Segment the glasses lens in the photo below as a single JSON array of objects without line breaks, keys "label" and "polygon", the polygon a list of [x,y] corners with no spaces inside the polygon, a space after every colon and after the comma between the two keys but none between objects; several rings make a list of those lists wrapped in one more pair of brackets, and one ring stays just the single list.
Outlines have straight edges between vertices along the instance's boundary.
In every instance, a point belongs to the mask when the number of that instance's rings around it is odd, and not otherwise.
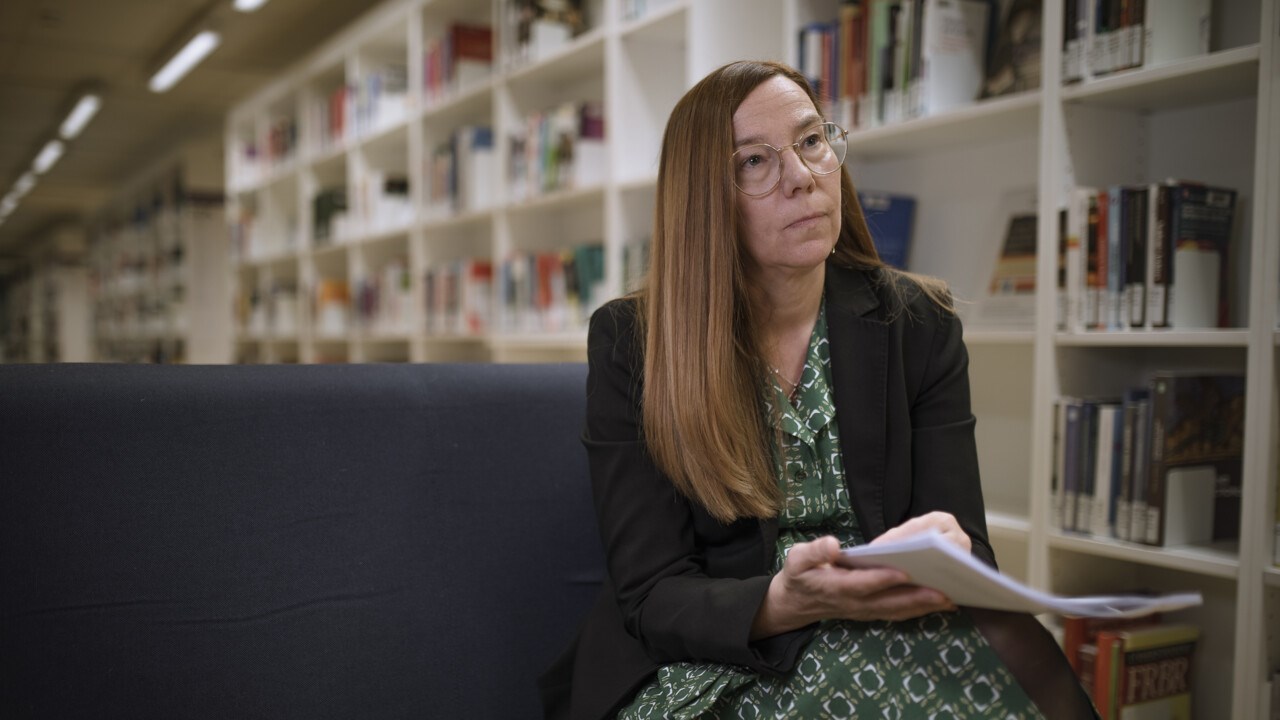
[{"label": "glasses lens", "polygon": [[740,149],[732,155],[735,167],[735,184],[742,191],[750,195],[762,194],[771,190],[778,180],[780,171],[780,161],[777,152],[770,145],[752,145]]},{"label": "glasses lens", "polygon": [[839,168],[843,161],[847,148],[847,143],[844,132],[835,123],[825,123],[810,129],[798,143],[797,148],[808,167],[815,173],[828,174]]}]

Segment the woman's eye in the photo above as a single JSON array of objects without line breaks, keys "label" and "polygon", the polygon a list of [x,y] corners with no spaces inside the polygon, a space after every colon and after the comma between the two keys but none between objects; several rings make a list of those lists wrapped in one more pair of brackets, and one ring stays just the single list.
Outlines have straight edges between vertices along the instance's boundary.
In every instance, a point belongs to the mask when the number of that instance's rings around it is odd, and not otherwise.
[{"label": "woman's eye", "polygon": [[759,166],[763,161],[763,157],[758,154],[747,155],[743,160],[742,165],[745,168],[753,168]]},{"label": "woman's eye", "polygon": [[815,133],[807,136],[801,141],[802,145],[807,148],[812,148],[817,146],[821,141],[821,137]]}]

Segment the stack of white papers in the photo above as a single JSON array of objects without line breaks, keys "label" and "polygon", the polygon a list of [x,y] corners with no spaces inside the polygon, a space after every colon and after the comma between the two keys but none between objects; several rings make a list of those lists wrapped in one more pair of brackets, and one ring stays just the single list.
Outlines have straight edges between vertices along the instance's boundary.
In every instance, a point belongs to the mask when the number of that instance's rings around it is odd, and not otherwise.
[{"label": "stack of white papers", "polygon": [[933,530],[901,540],[872,545],[863,545],[843,550],[839,564],[854,568],[891,567],[907,573],[913,583],[942,592],[957,605],[1033,613],[1051,612],[1075,616],[1107,618],[1136,617],[1202,605],[1202,594],[1195,592],[1153,596],[1139,595],[1062,597],[1039,591],[1001,574]]}]

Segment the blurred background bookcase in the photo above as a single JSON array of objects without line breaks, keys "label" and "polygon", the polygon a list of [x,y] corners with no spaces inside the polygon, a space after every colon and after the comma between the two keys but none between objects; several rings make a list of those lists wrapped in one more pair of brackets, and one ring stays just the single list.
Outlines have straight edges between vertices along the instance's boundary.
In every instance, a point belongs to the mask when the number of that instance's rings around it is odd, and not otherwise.
[{"label": "blurred background bookcase", "polygon": [[[1039,85],[928,116],[853,130],[847,167],[859,189],[909,195],[917,201],[908,269],[946,279],[962,302],[990,530],[1004,571],[1057,593],[1198,589],[1206,605],[1178,616],[1203,629],[1193,671],[1196,715],[1206,717],[1267,717],[1271,669],[1280,666],[1280,573],[1271,566],[1280,426],[1276,393],[1280,259],[1280,22],[1273,0],[1213,0],[1208,54],[1063,83],[1065,0],[1042,1]],[[572,30],[523,27],[507,1],[395,0],[377,7],[321,50],[230,113],[226,127],[227,218],[232,230],[233,358],[243,362],[533,361],[585,359],[585,313],[629,286],[651,230],[659,145],[669,110],[688,87],[721,63],[740,58],[780,59],[797,65],[803,29],[841,16],[839,0],[586,0]],[[1051,523],[1055,402],[1061,395],[1117,395],[1158,369],[1243,372],[1248,388],[1239,543],[1206,547],[1158,547],[1061,531]],[[1230,264],[1231,328],[1067,332],[1058,328],[1058,216],[1075,187],[1158,182],[1172,176],[1235,188],[1238,200]],[[1019,212],[1038,215],[1035,302],[1022,322],[1009,323],[981,311],[1009,217]],[[580,279],[581,306],[546,310],[516,307],[510,288],[527,294],[542,259]],[[569,134],[572,149],[539,147],[547,132]]]}]

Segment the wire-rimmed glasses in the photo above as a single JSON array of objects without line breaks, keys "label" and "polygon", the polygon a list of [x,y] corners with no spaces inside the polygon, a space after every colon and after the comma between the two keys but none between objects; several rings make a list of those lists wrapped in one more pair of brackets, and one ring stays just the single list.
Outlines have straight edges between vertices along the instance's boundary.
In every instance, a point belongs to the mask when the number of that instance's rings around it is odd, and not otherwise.
[{"label": "wire-rimmed glasses", "polygon": [[732,157],[734,168],[734,183],[738,190],[749,196],[760,196],[770,193],[780,182],[782,165],[781,153],[791,147],[806,167],[815,175],[828,175],[838,170],[843,163],[847,150],[847,132],[835,123],[825,122],[813,126],[802,133],[801,139],[790,145],[778,147],[763,143],[746,146],[735,151]]}]

